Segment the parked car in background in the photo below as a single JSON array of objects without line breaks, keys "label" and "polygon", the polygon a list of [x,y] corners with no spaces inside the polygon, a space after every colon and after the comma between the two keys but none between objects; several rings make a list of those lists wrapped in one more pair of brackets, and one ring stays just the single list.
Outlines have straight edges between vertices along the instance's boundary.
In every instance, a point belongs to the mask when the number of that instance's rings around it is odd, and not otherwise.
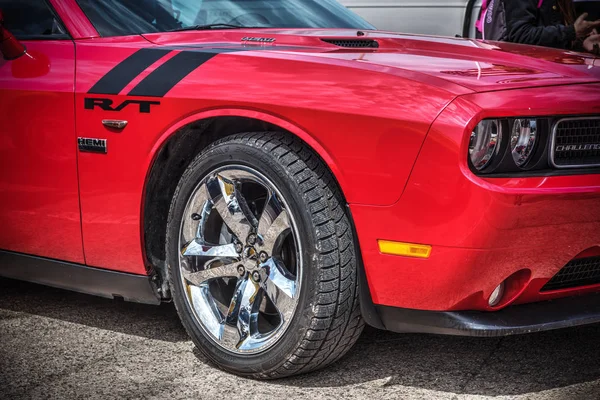
[{"label": "parked car in background", "polygon": [[[475,22],[478,18],[481,10],[482,0],[344,0],[340,0],[341,3],[381,30],[409,33],[450,36],[476,37]],[[575,0],[578,14],[589,12],[591,20],[600,18],[600,0]]]}]

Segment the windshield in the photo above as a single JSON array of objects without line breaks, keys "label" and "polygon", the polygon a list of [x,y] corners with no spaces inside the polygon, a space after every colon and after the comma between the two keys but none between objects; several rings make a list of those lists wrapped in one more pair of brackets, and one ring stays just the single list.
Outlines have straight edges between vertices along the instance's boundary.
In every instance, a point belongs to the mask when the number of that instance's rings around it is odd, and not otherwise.
[{"label": "windshield", "polygon": [[275,28],[333,28],[374,29],[372,26],[334,0],[77,0],[82,9],[102,36],[114,36],[161,32],[217,24],[225,24],[246,27]]}]

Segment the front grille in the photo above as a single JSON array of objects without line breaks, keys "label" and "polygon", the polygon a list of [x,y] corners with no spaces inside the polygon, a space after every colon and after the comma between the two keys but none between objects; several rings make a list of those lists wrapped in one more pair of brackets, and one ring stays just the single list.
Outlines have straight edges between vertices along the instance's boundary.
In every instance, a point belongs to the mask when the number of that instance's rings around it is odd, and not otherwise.
[{"label": "front grille", "polygon": [[541,290],[543,292],[555,290],[572,288],[590,285],[600,284],[600,256],[594,256],[596,257],[591,257],[572,260],[555,275]]},{"label": "front grille", "polygon": [[554,166],[561,168],[587,167],[600,166],[600,117],[596,118],[587,118],[565,119],[558,121],[554,130],[554,136],[552,152]]},{"label": "front grille", "polygon": [[379,44],[376,40],[361,39],[320,39],[323,41],[340,47],[349,48],[379,48]]}]

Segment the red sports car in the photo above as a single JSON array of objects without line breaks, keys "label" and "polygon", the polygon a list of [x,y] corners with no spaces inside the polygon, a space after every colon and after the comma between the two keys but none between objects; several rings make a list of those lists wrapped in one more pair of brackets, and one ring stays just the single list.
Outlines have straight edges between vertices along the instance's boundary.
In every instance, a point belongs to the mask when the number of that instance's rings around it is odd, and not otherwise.
[{"label": "red sports car", "polygon": [[365,323],[387,330],[483,336],[506,335],[600,322],[600,60],[590,55],[502,43],[380,32],[332,0],[1,0],[0,73],[0,275],[108,297],[155,304],[173,300],[184,326],[197,346],[222,369],[251,377],[276,378],[321,368],[340,358],[356,341]]}]

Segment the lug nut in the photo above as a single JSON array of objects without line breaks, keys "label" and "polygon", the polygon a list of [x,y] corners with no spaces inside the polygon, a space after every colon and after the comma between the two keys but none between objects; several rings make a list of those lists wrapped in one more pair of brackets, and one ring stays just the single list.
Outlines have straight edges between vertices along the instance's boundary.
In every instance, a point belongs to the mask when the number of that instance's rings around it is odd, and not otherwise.
[{"label": "lug nut", "polygon": [[245,274],[245,270],[244,266],[240,265],[237,268],[238,273],[241,277],[242,276]]},{"label": "lug nut", "polygon": [[197,221],[201,220],[202,216],[196,213],[195,213],[191,215],[192,220]]},{"label": "lug nut", "polygon": [[261,252],[259,256],[259,259],[261,263],[263,263],[267,261],[269,257],[267,253],[265,252]]},{"label": "lug nut", "polygon": [[235,249],[237,253],[241,253],[243,250],[243,245],[240,243],[236,243],[235,245]]},{"label": "lug nut", "polygon": [[253,245],[257,242],[256,241],[257,238],[255,234],[250,234],[247,239],[247,243],[252,246]]},{"label": "lug nut", "polygon": [[260,282],[261,278],[261,277],[258,271],[254,271],[252,274],[252,277],[255,282]]}]

